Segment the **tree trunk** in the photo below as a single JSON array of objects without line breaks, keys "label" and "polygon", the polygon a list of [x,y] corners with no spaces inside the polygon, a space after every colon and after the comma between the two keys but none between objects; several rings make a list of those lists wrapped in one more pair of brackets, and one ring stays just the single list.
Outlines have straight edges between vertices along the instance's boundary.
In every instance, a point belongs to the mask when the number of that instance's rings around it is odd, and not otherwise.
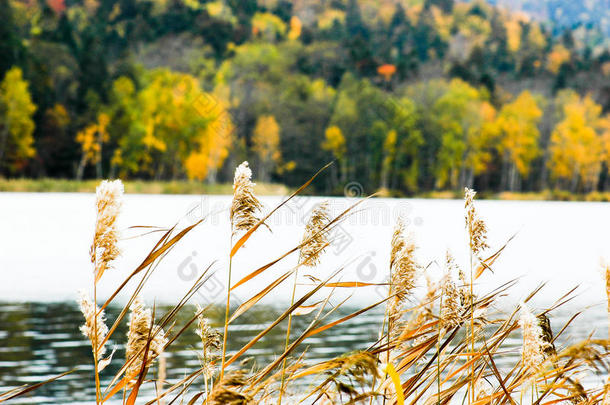
[{"label": "tree trunk", "polygon": [[0,134],[0,174],[2,171],[4,154],[8,137],[8,128],[4,125]]},{"label": "tree trunk", "polygon": [[83,177],[86,163],[86,156],[85,152],[83,152],[82,157],[77,169],[76,175],[76,179],[77,181],[81,181]]}]

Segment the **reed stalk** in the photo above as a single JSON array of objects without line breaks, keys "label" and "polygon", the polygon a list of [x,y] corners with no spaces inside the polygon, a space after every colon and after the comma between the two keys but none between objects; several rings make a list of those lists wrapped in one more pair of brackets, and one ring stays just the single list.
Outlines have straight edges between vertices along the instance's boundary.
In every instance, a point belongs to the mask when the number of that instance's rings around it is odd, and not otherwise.
[{"label": "reed stalk", "polygon": [[[314,268],[319,262],[321,256],[329,244],[328,237],[328,228],[330,220],[329,213],[329,205],[326,201],[319,204],[314,208],[306,226],[299,251],[299,261],[295,270],[290,305],[293,306],[295,298],[299,267],[302,266]],[[285,377],[286,359],[282,361],[281,381],[278,399],[278,404],[281,405],[285,384]],[[289,346],[293,313],[289,313],[285,341],[285,346],[284,351],[286,352]]]},{"label": "reed stalk", "polygon": [[[174,227],[162,231],[162,235],[142,263],[131,272],[100,309],[97,305],[97,283],[118,254],[116,224],[116,184],[102,183],[98,199],[98,215],[91,255],[94,266],[93,298],[83,294],[80,304],[85,320],[81,330],[91,343],[94,362],[96,405],[107,401],[117,394],[123,392],[123,403],[133,404],[140,400],[140,387],[155,384],[156,396],[147,405],[170,400],[211,405],[285,402],[290,388],[290,402],[371,403],[381,395],[384,403],[436,404],[457,402],[463,394],[463,402],[482,404],[514,404],[529,399],[538,403],[598,403],[608,405],[610,386],[584,388],[577,380],[590,372],[607,372],[610,342],[604,339],[587,338],[579,342],[569,342],[556,349],[552,343],[573,323],[575,315],[554,334],[549,318],[552,311],[571,300],[574,289],[563,295],[550,307],[535,316],[523,303],[508,313],[490,315],[485,311],[516,285],[515,280],[475,297],[474,283],[500,254],[506,245],[486,259],[480,257],[486,247],[486,227],[474,208],[474,191],[466,190],[465,202],[468,237],[470,280],[447,254],[447,275],[435,284],[428,278],[428,293],[424,300],[412,295],[420,267],[415,260],[415,246],[405,238],[401,220],[397,224],[391,244],[388,296],[373,304],[345,315],[336,316],[347,299],[328,309],[327,304],[336,288],[366,289],[380,284],[338,280],[339,269],[323,281],[311,276],[314,283],[302,296],[297,296],[296,288],[301,267],[317,265],[320,254],[328,245],[327,232],[346,212],[331,221],[324,219],[319,226],[307,226],[301,242],[232,285],[233,256],[272,213],[311,182],[306,184],[262,219],[254,215],[261,207],[252,192],[251,174],[246,162],[236,170],[231,218],[230,254],[220,377],[215,380],[213,360],[219,357],[209,351],[211,341],[216,338],[215,349],[220,351],[220,336],[210,328],[201,308],[186,322],[177,316],[197,291],[209,278],[204,271],[176,304],[156,324],[154,312],[146,308],[138,296],[154,271],[166,255],[197,223],[178,231]],[[286,361],[306,340],[352,320],[381,305],[385,306],[381,331],[377,340],[365,350],[343,354],[323,361],[310,363],[303,352],[288,368]],[[260,299],[273,291],[292,276],[291,305],[228,358],[228,325],[255,305]],[[167,348],[197,321],[203,348],[201,368],[184,377],[166,383],[160,363],[156,381],[145,378],[150,366]],[[231,313],[232,288],[246,284],[253,287],[250,281],[295,252],[300,252],[297,267],[286,272]],[[269,337],[288,317],[288,324],[283,353],[271,362],[245,368],[240,362],[255,344]],[[125,361],[106,387],[101,386],[101,373],[113,356],[104,357],[105,345],[128,314],[129,322]],[[104,311],[127,285],[134,287],[130,297],[110,329],[105,324]],[[305,307],[319,308],[309,325],[297,338],[291,340],[292,316],[305,315]],[[520,329],[523,336],[521,360],[510,366],[498,364],[512,347],[512,335]],[[68,372],[30,386],[16,388],[0,395],[0,403],[22,396],[69,373]],[[307,300],[331,287],[323,305],[307,305]],[[610,302],[610,270],[606,267],[606,288]],[[457,269],[461,283],[457,287],[450,275]],[[291,384],[311,387],[306,390],[293,392]],[[523,301],[530,302],[543,286],[530,293]],[[386,364],[384,374],[379,371],[379,361],[383,356]],[[203,386],[196,383],[200,374],[204,376]],[[129,283],[135,277],[141,278],[137,283]],[[322,382],[312,388],[310,381]],[[276,388],[281,380],[279,395]]]},{"label": "reed stalk", "polygon": [[[221,366],[219,380],[222,380],[224,376],[225,365],[226,359],[227,339],[228,335],[229,315],[230,306],[231,288],[232,262],[232,256],[230,256],[229,259],[228,277],[227,286],[227,293],[225,309],[225,314],[222,349]],[[229,246],[233,246],[233,239],[231,235]]]}]

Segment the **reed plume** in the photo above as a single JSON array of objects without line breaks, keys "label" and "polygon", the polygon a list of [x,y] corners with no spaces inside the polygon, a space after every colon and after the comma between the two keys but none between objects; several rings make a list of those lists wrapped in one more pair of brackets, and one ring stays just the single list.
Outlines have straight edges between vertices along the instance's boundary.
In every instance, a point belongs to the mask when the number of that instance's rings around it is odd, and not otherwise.
[{"label": "reed plume", "polygon": [[540,369],[546,357],[545,352],[550,344],[545,341],[543,331],[538,320],[527,307],[523,302],[520,306],[520,317],[518,323],[522,330],[523,341],[522,346],[522,363],[527,372],[534,374]]},{"label": "reed plume", "polygon": [[392,326],[393,321],[397,320],[400,316],[402,304],[415,286],[416,277],[419,266],[416,261],[414,255],[416,248],[415,244],[411,240],[404,237],[404,222],[399,218],[395,228],[391,244],[391,261],[390,294],[394,297],[388,302],[389,325]]},{"label": "reed plume", "polygon": [[85,319],[85,323],[80,328],[81,333],[88,338],[92,344],[92,348],[97,345],[97,350],[93,349],[94,353],[96,359],[101,359],[106,352],[106,347],[103,343],[109,330],[105,322],[105,318],[104,311],[99,308],[89,297],[85,292],[81,291],[80,293],[79,302],[80,309]]},{"label": "reed plume", "polygon": [[[299,252],[299,265],[310,267],[315,267],[318,263],[323,252],[329,244],[327,227],[330,220],[329,211],[329,205],[326,200],[316,206],[313,210],[308,222],[306,225]],[[282,363],[281,382],[278,400],[278,404],[281,404],[285,383],[286,358]],[[285,341],[285,350],[287,350],[290,342],[290,334],[293,314],[291,313],[288,318],[288,322]],[[291,306],[294,304],[298,274],[298,265],[294,275],[294,277],[291,300]]]},{"label": "reed plume", "polygon": [[[247,231],[253,228],[260,220],[257,216],[257,212],[261,211],[262,205],[254,194],[254,188],[255,184],[251,181],[252,172],[247,161],[245,161],[237,167],[235,171],[233,189],[234,193],[230,211],[231,233],[231,247],[233,244],[233,236],[239,231]],[[227,286],[227,293],[221,361],[220,379],[223,378],[225,366],[230,304],[231,292],[232,260],[233,254],[230,253]]]},{"label": "reed plume", "polygon": [[240,391],[246,384],[246,374],[242,371],[234,371],[226,374],[226,376],[221,379],[211,392],[205,402],[208,405],[245,405],[254,403],[251,397],[247,394],[240,392]]},{"label": "reed plume", "polygon": [[[127,334],[128,340],[126,348],[126,361],[129,365],[126,371],[127,378],[133,378],[139,374],[142,368],[144,358],[146,355],[146,363],[143,367],[149,367],[155,359],[163,352],[164,348],[168,341],[163,330],[158,326],[154,325],[150,309],[146,308],[140,297],[136,297],[133,302],[130,308],[129,330]],[[149,353],[145,353],[147,344]]]},{"label": "reed plume", "polygon": [[458,289],[453,281],[450,273],[447,273],[443,279],[441,288],[442,294],[440,313],[441,326],[446,329],[450,329],[461,324],[461,315],[463,310]]},{"label": "reed plume", "polygon": [[109,264],[120,255],[120,251],[117,245],[119,232],[117,228],[116,221],[122,205],[122,198],[124,190],[121,180],[110,181],[104,180],[96,189],[96,200],[97,214],[94,239],[91,248],[91,260],[94,265],[94,271],[96,282],[100,279],[103,273],[112,265]]},{"label": "reed plume", "polygon": [[329,245],[328,236],[328,229],[326,228],[330,220],[329,213],[329,205],[326,200],[315,207],[305,228],[300,250],[299,263],[304,266],[314,267],[319,263],[320,257],[325,249]]},{"label": "reed plume", "polygon": [[216,356],[214,351],[220,349],[221,343],[220,334],[210,326],[208,319],[203,314],[203,309],[198,303],[196,306],[197,324],[197,328],[195,332],[202,342],[202,351],[199,355],[201,366],[203,370],[203,374],[206,394],[208,390],[208,381],[212,379],[214,375],[216,366],[215,367],[214,360]]},{"label": "reed plume", "polygon": [[478,256],[482,250],[488,248],[487,241],[487,227],[484,221],[479,217],[474,204],[474,199],[476,195],[475,191],[469,188],[465,188],[466,225],[469,236],[469,245],[472,253],[476,256]]},{"label": "reed plume", "polygon": [[119,233],[116,222],[118,216],[122,205],[122,197],[124,192],[124,188],[121,180],[116,180],[112,181],[104,180],[96,189],[96,200],[97,216],[95,226],[95,232],[93,242],[90,250],[91,260],[94,265],[94,274],[96,284],[107,269],[111,267],[111,262],[117,258],[120,254],[120,250],[117,245]]},{"label": "reed plume", "polygon": [[254,189],[255,183],[251,182],[252,172],[247,161],[245,161],[238,166],[235,172],[233,188],[234,193],[230,213],[230,217],[233,235],[241,230],[247,231],[260,221],[256,214],[261,211],[262,205],[254,194]]}]

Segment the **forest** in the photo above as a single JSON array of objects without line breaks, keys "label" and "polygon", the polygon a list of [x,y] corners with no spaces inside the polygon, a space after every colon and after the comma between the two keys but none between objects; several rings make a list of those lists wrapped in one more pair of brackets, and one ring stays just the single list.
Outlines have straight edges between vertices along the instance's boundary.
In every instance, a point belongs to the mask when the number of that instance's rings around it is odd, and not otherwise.
[{"label": "forest", "polygon": [[329,178],[315,186],[320,192],[341,194],[346,183],[357,181],[366,193],[384,190],[396,196],[474,187],[483,192],[562,190],[575,193],[610,190],[610,39],[604,29],[592,23],[560,28],[523,13],[480,1],[426,0],[215,0],[0,0],[0,178],[91,179],[105,177],[144,180],[189,180],[223,184],[232,181],[234,166],[244,160],[252,161],[257,181],[299,186],[324,164],[334,161]]}]

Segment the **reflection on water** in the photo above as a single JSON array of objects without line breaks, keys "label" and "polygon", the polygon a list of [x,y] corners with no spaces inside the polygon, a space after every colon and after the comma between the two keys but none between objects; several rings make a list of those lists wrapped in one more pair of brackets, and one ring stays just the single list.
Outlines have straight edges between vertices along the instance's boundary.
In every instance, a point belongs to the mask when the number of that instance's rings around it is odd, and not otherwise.
[{"label": "reflection on water", "polygon": [[[77,367],[76,371],[53,383],[45,385],[33,393],[21,403],[66,403],[95,400],[90,343],[81,334],[78,329],[83,317],[75,303],[35,303],[19,304],[0,304],[0,392],[25,384],[32,384]],[[314,361],[329,358],[351,350],[363,349],[376,340],[382,315],[375,313],[369,315],[365,314],[346,326],[340,326],[332,333],[323,333],[307,340],[305,345],[308,349],[308,359]],[[201,344],[193,329],[184,334],[172,344],[167,354],[167,374],[170,381],[179,380],[199,367],[197,351]],[[261,330],[261,326],[270,323],[281,312],[271,307],[256,307],[236,320],[230,329],[229,351],[235,351],[244,345]],[[265,364],[274,358],[283,348],[285,336],[285,324],[275,329],[248,352],[258,364]],[[124,321],[110,340],[110,347],[116,346],[117,350],[112,363],[102,372],[103,384],[107,385],[122,365],[127,328]],[[222,326],[224,311],[216,306],[208,311],[215,327]],[[295,335],[311,321],[311,317],[296,317],[293,322]],[[177,321],[178,326],[186,323],[195,311],[185,307]],[[107,312],[109,323],[118,316],[121,308],[111,307]],[[163,313],[170,307],[159,307],[157,313]],[[149,383],[148,390],[153,388]]]},{"label": "reflection on water", "polygon": [[[13,387],[39,382],[57,374],[76,368],[75,372],[53,383],[43,386],[18,402],[43,404],[90,402],[95,398],[90,344],[78,331],[83,318],[75,303],[29,303],[23,304],[5,303],[0,305],[0,393]],[[381,309],[362,315],[342,325],[306,340],[303,348],[308,350],[308,362],[314,362],[330,358],[349,351],[366,348],[377,339],[383,316]],[[167,354],[168,381],[175,382],[199,367],[197,351],[201,343],[193,331],[188,331],[173,343]],[[236,321],[230,330],[229,350],[236,350],[242,346],[280,313],[278,309],[267,306],[259,306],[252,309]],[[558,341],[557,345],[559,349],[569,341],[585,338],[591,333],[603,338],[606,333],[606,320],[603,308],[599,307],[585,313]],[[264,365],[280,353],[284,343],[285,323],[275,329],[248,352],[257,364]],[[107,385],[123,363],[126,328],[124,321],[110,342],[110,347],[117,346],[114,360],[102,374],[103,384]],[[506,356],[499,356],[497,365],[501,368],[509,367],[519,358],[520,336],[518,332],[505,342]],[[552,317],[553,329],[558,332],[569,317],[569,313],[558,312]],[[311,316],[294,318],[294,338],[312,320]],[[223,309],[216,307],[207,312],[216,328],[222,325]],[[185,308],[178,319],[178,325],[184,324],[192,314],[191,308]],[[107,311],[109,322],[116,318],[121,308],[112,307]],[[144,391],[149,397],[152,393],[152,384],[148,384]],[[157,313],[163,314],[169,307],[157,307]],[[337,317],[352,311],[344,309],[338,311]],[[589,376],[601,380],[601,376]]]}]

